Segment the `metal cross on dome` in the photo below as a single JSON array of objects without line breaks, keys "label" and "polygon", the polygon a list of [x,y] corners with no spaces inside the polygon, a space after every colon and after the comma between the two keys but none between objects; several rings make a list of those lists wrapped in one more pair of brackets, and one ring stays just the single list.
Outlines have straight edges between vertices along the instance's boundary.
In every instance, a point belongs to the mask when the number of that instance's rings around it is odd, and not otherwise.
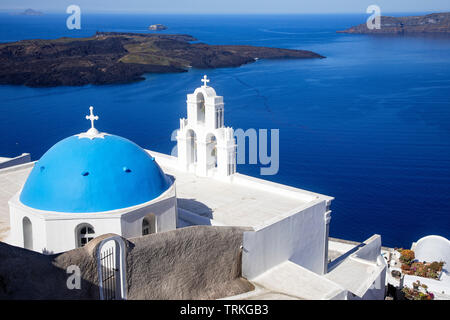
[{"label": "metal cross on dome", "polygon": [[86,119],[91,121],[91,129],[95,129],[94,125],[94,121],[99,119],[99,117],[98,116],[94,116],[93,111],[93,106],[90,106],[89,111],[90,109],[90,115],[85,117],[87,118]]},{"label": "metal cross on dome", "polygon": [[207,83],[210,82],[209,78],[208,80],[206,75],[205,74],[202,80],[201,80],[204,84],[203,83],[203,87],[207,87]]},{"label": "metal cross on dome", "polygon": [[78,134],[78,138],[87,138],[91,140],[97,138],[101,138],[103,139],[107,133],[100,133],[94,126],[94,121],[99,119],[99,116],[94,115],[93,110],[93,106],[90,106],[90,115],[86,116],[86,119],[91,121],[91,128],[85,132]]}]

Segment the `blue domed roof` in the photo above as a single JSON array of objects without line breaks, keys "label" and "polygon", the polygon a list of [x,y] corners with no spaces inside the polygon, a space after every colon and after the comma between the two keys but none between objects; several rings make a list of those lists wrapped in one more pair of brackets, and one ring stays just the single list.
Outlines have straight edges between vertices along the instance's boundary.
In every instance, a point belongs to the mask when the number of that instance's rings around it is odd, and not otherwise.
[{"label": "blue domed roof", "polygon": [[24,204],[33,208],[47,211],[68,212],[98,212],[119,209],[141,204],[156,198],[169,188],[171,181],[163,172],[154,159],[144,150],[134,143],[122,137],[111,135],[105,135],[104,137],[91,139],[74,136],[69,137],[59,142],[49,149],[35,165],[28,178],[21,192],[20,201]]}]

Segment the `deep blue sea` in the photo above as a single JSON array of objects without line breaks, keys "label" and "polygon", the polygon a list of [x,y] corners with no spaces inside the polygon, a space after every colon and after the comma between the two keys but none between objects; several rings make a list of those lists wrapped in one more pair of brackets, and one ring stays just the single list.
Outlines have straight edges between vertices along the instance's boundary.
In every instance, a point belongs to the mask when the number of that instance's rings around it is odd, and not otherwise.
[{"label": "deep blue sea", "polygon": [[[96,125],[100,130],[126,137],[146,148],[169,154],[175,144],[170,135],[179,125],[179,118],[186,115],[186,95],[202,84],[200,80],[205,72],[211,80],[210,84],[225,101],[225,124],[235,128],[280,129],[280,169],[277,175],[263,178],[336,197],[332,204],[331,236],[352,240],[363,241],[374,233],[381,234],[384,246],[408,247],[422,236],[434,234],[450,237],[450,37],[405,37],[338,34],[334,32],[366,21],[368,15],[281,15],[277,16],[249,15],[220,16],[148,15],[82,15],[81,30],[67,30],[66,15],[47,15],[40,17],[12,16],[0,14],[0,42],[36,38],[77,37],[93,35],[95,31],[146,32],[149,24],[161,23],[170,27],[165,33],[187,33],[208,44],[241,44],[312,50],[328,58],[320,60],[262,60],[241,67],[210,70],[192,70],[181,74],[147,75],[145,81],[125,85],[43,88],[30,88],[19,86],[0,86],[0,156],[16,156],[24,152],[30,152],[33,159],[39,159],[46,150],[63,138],[86,130],[89,124],[85,117],[91,104],[100,118]],[[260,165],[238,165],[239,172],[259,177]]]}]

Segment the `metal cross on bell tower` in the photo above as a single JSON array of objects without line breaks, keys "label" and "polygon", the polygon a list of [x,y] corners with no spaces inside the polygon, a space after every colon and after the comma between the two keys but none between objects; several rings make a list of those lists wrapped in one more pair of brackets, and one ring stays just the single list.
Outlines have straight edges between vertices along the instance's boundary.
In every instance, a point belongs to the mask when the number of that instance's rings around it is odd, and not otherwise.
[{"label": "metal cross on bell tower", "polygon": [[207,77],[205,74],[202,80],[201,80],[203,83],[203,87],[207,87],[207,83],[211,82],[209,81],[211,80],[207,79]]}]

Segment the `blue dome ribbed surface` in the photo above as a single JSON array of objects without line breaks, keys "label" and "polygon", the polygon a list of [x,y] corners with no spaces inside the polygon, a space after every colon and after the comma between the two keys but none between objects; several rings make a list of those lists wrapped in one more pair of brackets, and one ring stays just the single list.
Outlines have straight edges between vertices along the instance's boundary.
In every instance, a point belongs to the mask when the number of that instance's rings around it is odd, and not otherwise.
[{"label": "blue dome ribbed surface", "polygon": [[124,138],[113,135],[105,135],[104,138],[87,139],[76,136],[69,137],[59,142],[49,149],[35,165],[30,174],[21,192],[20,201],[27,206],[37,209],[49,211],[82,213],[80,212],[99,212],[125,208],[147,202],[156,198],[169,188],[171,183],[154,159],[144,150],[134,143]]}]

